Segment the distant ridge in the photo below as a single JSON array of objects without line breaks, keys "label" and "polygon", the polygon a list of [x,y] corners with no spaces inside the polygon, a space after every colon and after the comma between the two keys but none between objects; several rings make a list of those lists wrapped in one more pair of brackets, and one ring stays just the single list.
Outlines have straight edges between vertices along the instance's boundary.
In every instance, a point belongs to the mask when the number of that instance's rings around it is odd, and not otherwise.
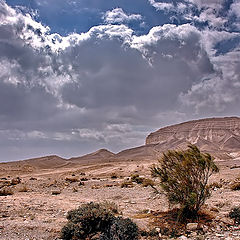
[{"label": "distant ridge", "polygon": [[109,160],[107,159],[111,158],[115,156],[115,154],[106,149],[101,149],[89,154],[87,154],[83,156],[70,158],[69,161],[74,162],[80,162],[82,163],[90,161],[98,161]]},{"label": "distant ridge", "polygon": [[182,123],[161,128],[158,130],[149,134],[146,139],[146,144],[135,148],[127,149],[115,154],[106,149],[101,149],[95,152],[78,157],[73,157],[69,159],[65,159],[58,156],[54,155],[31,159],[20,161],[5,163],[0,163],[0,168],[7,165],[16,170],[22,168],[30,170],[67,167],[77,166],[82,164],[101,163],[115,161],[140,161],[144,160],[149,161],[158,159],[164,151],[171,149],[185,149],[189,143],[195,144],[203,151],[209,152],[219,159],[230,159],[235,156],[240,156],[240,117],[225,117],[223,118],[210,118],[190,121]]}]

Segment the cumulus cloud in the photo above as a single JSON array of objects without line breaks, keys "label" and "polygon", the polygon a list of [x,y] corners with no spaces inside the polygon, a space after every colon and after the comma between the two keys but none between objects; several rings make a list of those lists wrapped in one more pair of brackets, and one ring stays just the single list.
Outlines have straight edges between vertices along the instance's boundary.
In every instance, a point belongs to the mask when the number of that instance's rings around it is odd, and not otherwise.
[{"label": "cumulus cloud", "polygon": [[114,9],[106,12],[103,17],[105,23],[113,24],[118,23],[127,23],[133,21],[137,21],[142,20],[142,16],[139,14],[126,14],[123,10],[122,8],[116,8]]}]

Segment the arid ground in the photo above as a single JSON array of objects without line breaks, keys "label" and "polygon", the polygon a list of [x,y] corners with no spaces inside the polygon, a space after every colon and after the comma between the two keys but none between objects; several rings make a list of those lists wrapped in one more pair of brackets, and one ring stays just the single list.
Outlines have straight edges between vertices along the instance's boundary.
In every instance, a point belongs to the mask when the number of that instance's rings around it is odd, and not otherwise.
[{"label": "arid ground", "polygon": [[[169,211],[169,205],[163,193],[156,194],[151,186],[145,187],[141,184],[133,183],[133,186],[127,187],[121,187],[121,184],[129,178],[133,174],[138,174],[142,177],[151,179],[149,167],[156,161],[104,162],[100,163],[80,164],[73,167],[64,167],[48,169],[28,169],[25,167],[21,169],[17,164],[0,164],[0,170],[1,186],[6,185],[11,185],[6,187],[1,187],[12,191],[13,195],[0,196],[0,239],[4,240],[31,239],[59,239],[60,231],[64,224],[67,222],[66,215],[69,210],[76,208],[83,203],[92,201],[96,202],[107,201],[116,203],[120,211],[124,217],[129,217],[135,221],[141,229],[149,230],[159,226],[156,220],[158,212]],[[204,206],[204,211],[211,215],[212,221],[204,226],[201,234],[194,232],[187,233],[183,231],[182,239],[184,239],[184,235],[190,239],[240,239],[240,227],[234,225],[233,221],[227,216],[232,207],[240,205],[240,191],[235,191],[231,190],[231,185],[240,175],[240,159],[234,159],[236,160],[216,161],[221,170],[209,180],[217,186],[213,189],[211,197]],[[15,183],[11,180],[17,177],[21,179],[21,183]],[[168,239],[169,237],[162,235],[163,239]],[[156,178],[154,183],[158,184]]]}]

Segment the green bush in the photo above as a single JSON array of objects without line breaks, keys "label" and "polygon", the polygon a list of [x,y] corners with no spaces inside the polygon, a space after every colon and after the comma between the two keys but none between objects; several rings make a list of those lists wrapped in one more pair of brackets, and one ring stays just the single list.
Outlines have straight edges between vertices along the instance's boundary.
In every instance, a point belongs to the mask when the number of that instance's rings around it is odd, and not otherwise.
[{"label": "green bush", "polygon": [[178,219],[183,221],[189,218],[193,219],[196,218],[201,207],[205,202],[210,195],[210,188],[207,184],[209,178],[213,173],[218,171],[218,168],[215,164],[211,155],[207,153],[201,153],[197,147],[193,145],[189,145],[187,150],[169,151],[163,154],[162,158],[159,161],[159,165],[151,167],[152,175],[160,178],[161,186],[165,191],[169,201],[174,204],[180,204],[180,209]]},{"label": "green bush", "polygon": [[66,240],[75,239],[84,239],[92,234],[99,232],[105,231],[109,226],[114,216],[112,212],[101,205],[101,204],[91,202],[86,204],[85,204],[80,207],[77,209],[69,211],[67,215],[68,222],[67,225],[62,228],[62,239]]},{"label": "green bush", "polygon": [[233,208],[232,208],[229,214],[229,217],[233,219],[234,219],[235,224],[240,224],[240,207],[235,207]]},{"label": "green bush", "polygon": [[121,217],[117,217],[112,220],[111,225],[110,225],[108,230],[101,234],[100,239],[101,240],[137,240],[138,238],[138,228],[137,226],[131,219],[127,218],[125,219]]}]

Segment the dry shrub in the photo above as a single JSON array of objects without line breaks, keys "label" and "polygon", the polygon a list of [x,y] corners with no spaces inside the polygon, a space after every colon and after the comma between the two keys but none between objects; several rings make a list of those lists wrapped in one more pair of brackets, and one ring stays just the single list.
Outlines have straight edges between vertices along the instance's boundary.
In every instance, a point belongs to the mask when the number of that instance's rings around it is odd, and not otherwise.
[{"label": "dry shrub", "polygon": [[240,190],[240,182],[236,182],[232,184],[231,184],[230,188],[232,189],[230,190],[237,191],[235,190]]},{"label": "dry shrub", "polygon": [[28,192],[28,189],[26,185],[22,185],[18,190],[20,192]]},{"label": "dry shrub", "polygon": [[[111,240],[116,239],[129,240],[138,240],[138,226],[129,219],[125,219],[121,217],[115,217],[112,207],[112,204],[108,202],[98,203],[89,202],[91,203],[84,204],[77,209],[68,212],[67,216],[68,222],[62,229],[61,234],[62,239],[66,240],[81,239],[88,239]],[[116,211],[115,206],[114,207],[114,211]]]},{"label": "dry shrub", "polygon": [[14,178],[11,180],[11,185],[16,185],[20,183],[21,183],[21,179],[18,177]]},{"label": "dry shrub", "polygon": [[32,180],[36,180],[38,179],[34,177],[30,177],[32,178],[28,179],[32,181]]},{"label": "dry shrub", "polygon": [[8,187],[4,187],[0,189],[0,196],[2,196],[13,195],[13,191],[12,188]]},{"label": "dry shrub", "polygon": [[120,188],[131,188],[135,186],[133,185],[132,181],[125,181],[123,182],[122,182],[120,186],[122,187]]},{"label": "dry shrub", "polygon": [[84,178],[86,177],[79,179],[82,181],[88,181],[88,178]]},{"label": "dry shrub", "polygon": [[91,189],[100,189],[100,186],[98,185],[92,185]]},{"label": "dry shrub", "polygon": [[142,184],[144,180],[144,178],[140,177],[139,174],[134,174],[132,175],[131,176],[131,180],[132,182],[136,182],[138,184]]},{"label": "dry shrub", "polygon": [[11,182],[7,180],[1,180],[0,183],[0,188],[8,186],[12,185],[11,184]]},{"label": "dry shrub", "polygon": [[76,177],[66,177],[65,180],[71,183],[76,182],[77,182],[80,180]]},{"label": "dry shrub", "polygon": [[235,224],[240,224],[240,207],[235,207],[233,208],[232,208],[229,214],[229,217],[233,219],[234,219]]},{"label": "dry shrub", "polygon": [[111,179],[117,179],[118,177],[118,175],[114,172],[115,173],[111,173]]},{"label": "dry shrub", "polygon": [[223,187],[223,184],[220,182],[214,182],[210,184],[210,188],[213,189],[218,188],[218,189]]},{"label": "dry shrub", "polygon": [[73,193],[78,192],[78,189],[74,187],[73,187],[72,191],[73,189]]},{"label": "dry shrub", "polygon": [[80,181],[78,185],[80,186],[84,186],[85,184],[85,183]]},{"label": "dry shrub", "polygon": [[148,187],[149,186],[153,187],[155,184],[153,180],[152,179],[144,178],[142,185],[144,187]]}]

